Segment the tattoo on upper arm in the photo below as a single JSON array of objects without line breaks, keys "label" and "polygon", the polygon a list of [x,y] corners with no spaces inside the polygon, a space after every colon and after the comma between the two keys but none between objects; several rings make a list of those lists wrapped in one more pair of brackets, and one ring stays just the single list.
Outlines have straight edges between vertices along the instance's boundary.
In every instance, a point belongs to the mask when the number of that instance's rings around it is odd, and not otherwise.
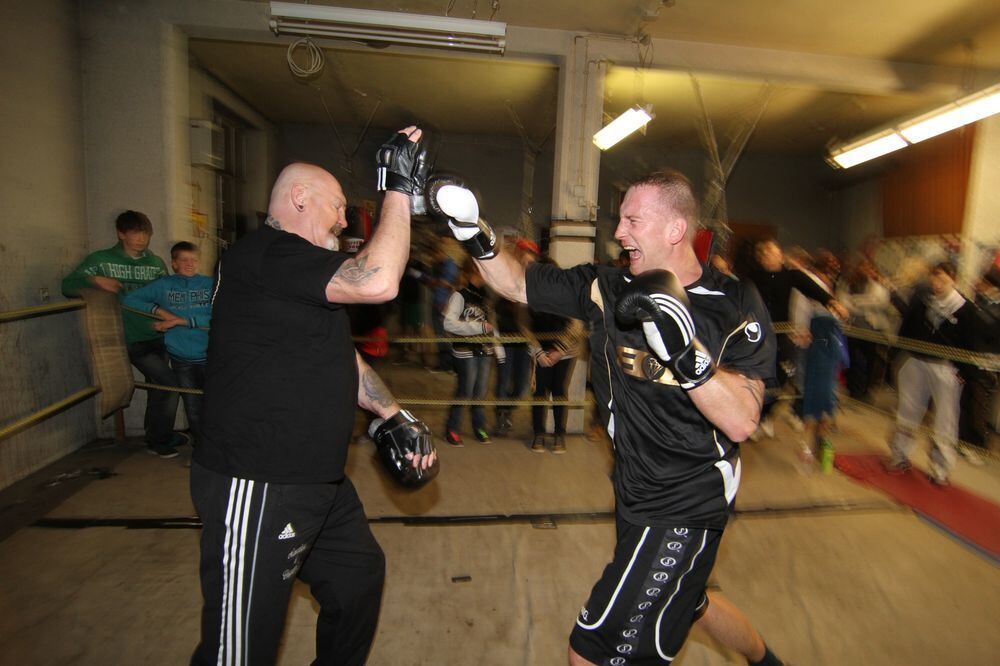
[{"label": "tattoo on upper arm", "polygon": [[388,407],[393,403],[394,398],[382,379],[370,368],[364,372],[362,379],[363,389],[367,398],[372,405],[378,405],[382,407]]},{"label": "tattoo on upper arm", "polygon": [[359,256],[359,257],[348,259],[340,266],[330,281],[331,283],[339,279],[345,282],[357,284],[363,284],[373,277],[381,268],[377,266],[368,267],[368,256]]},{"label": "tattoo on upper arm", "polygon": [[264,222],[265,225],[273,228],[279,230],[283,229],[282,228],[280,221],[273,217],[269,214],[266,218]]}]

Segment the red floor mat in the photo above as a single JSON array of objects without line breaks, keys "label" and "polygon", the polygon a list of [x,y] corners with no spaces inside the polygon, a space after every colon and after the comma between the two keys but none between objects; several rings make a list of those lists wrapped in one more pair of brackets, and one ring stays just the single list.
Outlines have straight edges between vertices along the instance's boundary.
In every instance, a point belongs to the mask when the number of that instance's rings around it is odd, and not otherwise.
[{"label": "red floor mat", "polygon": [[880,489],[957,537],[983,551],[995,560],[1000,559],[1000,507],[970,492],[954,486],[942,488],[935,486],[923,472],[914,468],[902,475],[891,475],[885,472],[880,457],[875,455],[848,455],[836,454],[835,466],[845,474],[864,483]]}]

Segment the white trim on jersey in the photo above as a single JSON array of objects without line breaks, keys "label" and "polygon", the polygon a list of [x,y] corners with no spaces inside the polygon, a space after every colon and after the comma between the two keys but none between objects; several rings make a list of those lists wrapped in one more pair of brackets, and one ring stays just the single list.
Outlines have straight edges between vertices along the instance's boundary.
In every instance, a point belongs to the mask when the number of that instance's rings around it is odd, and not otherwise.
[{"label": "white trim on jersey", "polygon": [[722,346],[716,359],[716,365],[721,363],[722,356],[728,343],[733,336],[737,333],[741,331],[749,325],[749,320],[744,320],[741,324],[730,333],[725,339]]},{"label": "white trim on jersey", "polygon": [[725,296],[725,292],[710,290],[700,285],[693,288],[687,290],[689,293],[701,295],[714,296]]},{"label": "white trim on jersey", "polygon": [[222,264],[220,259],[218,266],[216,282],[212,295],[211,299],[211,303],[214,307],[215,300],[221,285],[221,268]]},{"label": "white trim on jersey", "polygon": [[713,437],[719,453],[720,459],[714,465],[720,472],[722,476],[724,485],[724,494],[727,502],[727,506],[732,503],[738,491],[741,479],[741,459],[737,459],[736,466],[734,469],[731,463],[723,459],[725,455],[725,451],[717,439],[717,431],[713,429]]},{"label": "white trim on jersey", "polygon": [[664,613],[669,606],[679,590],[683,579],[694,567],[697,560],[704,548],[707,540],[707,530],[702,530],[703,536],[701,544],[698,551],[692,558],[689,568],[677,579],[677,583],[674,591],[663,607],[658,615],[654,634],[656,647],[658,655],[668,662],[672,662],[676,655],[670,656],[664,654],[660,644],[660,627]]},{"label": "white trim on jersey", "polygon": [[640,539],[634,550],[633,554],[628,565],[622,575],[614,592],[609,600],[607,605],[599,619],[593,624],[584,624],[578,619],[576,623],[583,629],[590,630],[600,627],[610,612],[624,584],[628,577],[630,571],[636,560],[642,546],[651,528],[647,526],[644,530]]}]

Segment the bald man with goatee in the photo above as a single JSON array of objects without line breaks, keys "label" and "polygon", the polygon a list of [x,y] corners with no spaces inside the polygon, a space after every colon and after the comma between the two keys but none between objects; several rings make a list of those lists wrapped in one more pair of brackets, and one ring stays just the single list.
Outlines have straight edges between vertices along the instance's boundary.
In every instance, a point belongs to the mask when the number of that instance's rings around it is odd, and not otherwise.
[{"label": "bald man with goatee", "polygon": [[[402,409],[375,372],[355,353],[344,303],[381,303],[395,297],[410,247],[410,199],[421,195],[429,165],[416,126],[395,133],[377,152],[377,183],[385,194],[375,234],[356,256],[339,252],[339,235],[346,226],[347,199],[338,181],[321,167],[297,162],[282,169],[272,191],[265,227],[242,238],[221,257],[215,287],[206,379],[203,437],[193,456],[190,491],[204,526],[201,541],[202,637],[191,664],[274,664],[277,654],[291,590],[296,577],[308,584],[319,605],[315,664],[363,664],[375,632],[384,577],[384,556],[369,529],[361,502],[344,469],[357,405],[384,419],[420,423]],[[405,454],[412,474],[432,469],[437,455],[431,448]]]}]

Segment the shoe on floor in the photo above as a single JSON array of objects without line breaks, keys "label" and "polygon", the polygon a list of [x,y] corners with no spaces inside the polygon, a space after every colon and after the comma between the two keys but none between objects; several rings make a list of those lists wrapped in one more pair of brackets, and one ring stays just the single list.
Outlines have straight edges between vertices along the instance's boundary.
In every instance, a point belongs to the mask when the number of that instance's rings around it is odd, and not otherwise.
[{"label": "shoe on floor", "polygon": [[189,434],[181,432],[174,432],[168,446],[174,448],[192,443],[193,439]]},{"label": "shoe on floor", "polygon": [[531,448],[532,452],[539,453],[544,453],[546,449],[545,444],[545,438],[544,434],[535,434],[533,442]]},{"label": "shoe on floor", "polygon": [[447,430],[445,435],[445,439],[448,444],[454,447],[463,447],[462,437],[456,432],[451,430]]},{"label": "shoe on floor", "polygon": [[485,429],[479,428],[474,430],[474,435],[477,440],[478,441],[483,444],[491,444],[492,442],[488,433]]},{"label": "shoe on floor", "polygon": [[566,453],[565,436],[561,434],[556,434],[552,446],[552,454],[562,454]]},{"label": "shoe on floor", "polygon": [[945,476],[933,473],[928,475],[931,482],[934,486],[941,488],[945,488],[951,486],[949,479]]},{"label": "shoe on floor", "polygon": [[957,449],[958,453],[971,465],[976,467],[983,466],[985,462],[982,456],[971,447],[965,446],[959,446]]},{"label": "shoe on floor", "polygon": [[178,452],[173,446],[165,445],[147,445],[147,451],[149,454],[158,456],[164,459],[168,459],[176,457],[180,454]]},{"label": "shoe on floor", "polygon": [[907,473],[912,467],[908,460],[889,460],[883,462],[883,467],[886,472],[891,475],[901,475]]}]

